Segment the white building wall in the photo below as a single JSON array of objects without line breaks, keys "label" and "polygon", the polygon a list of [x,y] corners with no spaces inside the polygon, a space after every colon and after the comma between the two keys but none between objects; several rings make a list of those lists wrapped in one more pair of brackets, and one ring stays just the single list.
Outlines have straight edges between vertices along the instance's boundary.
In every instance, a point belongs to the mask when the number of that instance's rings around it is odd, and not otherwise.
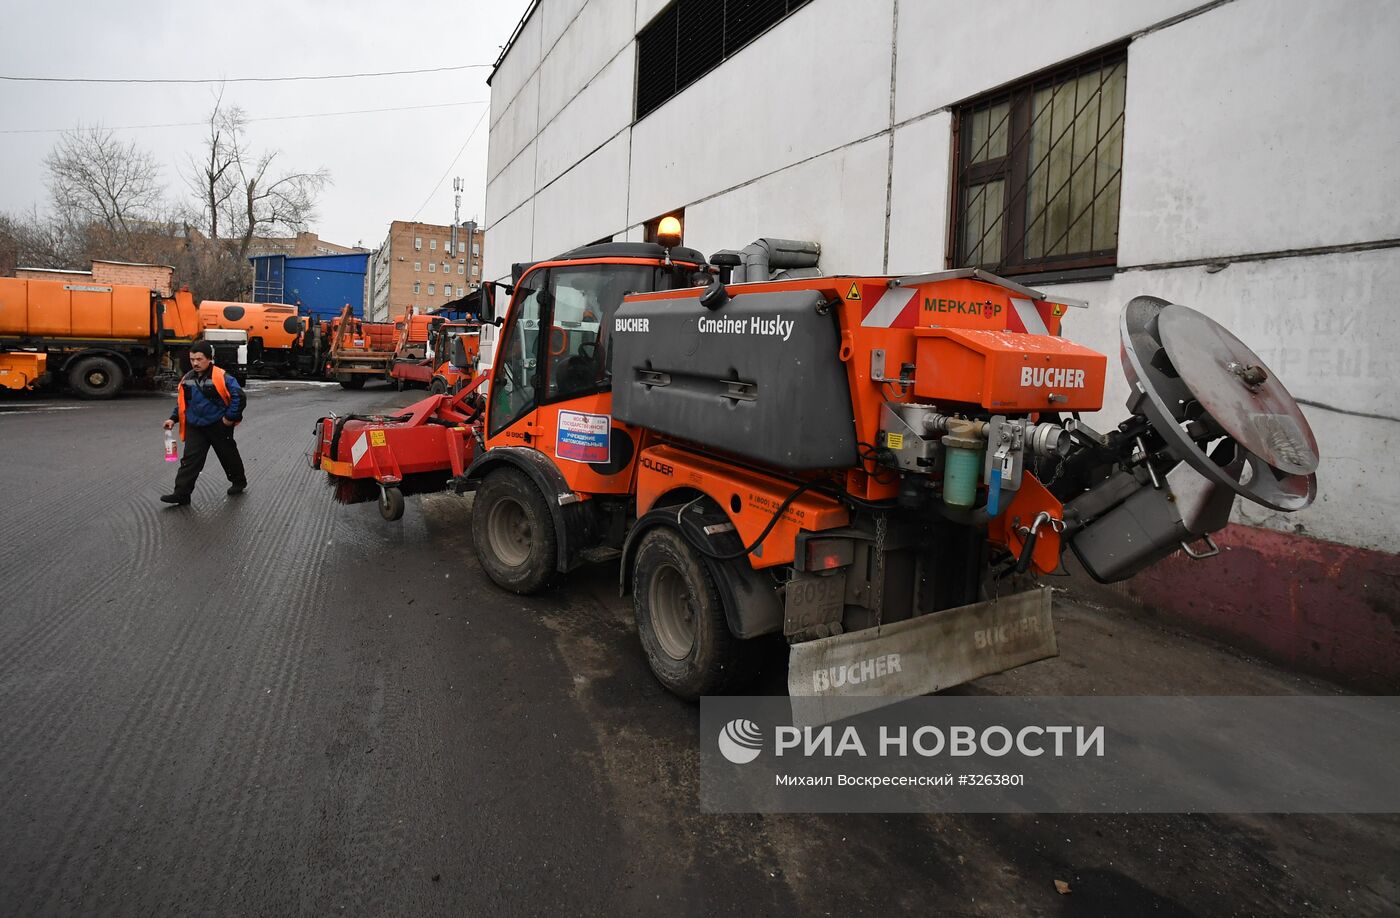
[{"label": "white building wall", "polygon": [[536,184],[541,188],[547,186],[572,167],[621,132],[630,129],[632,109],[632,91],[635,74],[635,42],[625,47],[580,92],[574,103],[561,110],[542,131],[539,138],[540,149],[536,172]]},{"label": "white building wall", "polygon": [[[540,66],[541,91],[540,98],[540,122],[547,125],[622,49],[634,44],[634,35],[624,25],[632,20],[635,0],[589,0],[568,23],[553,46],[546,44],[546,54]],[[548,26],[555,20],[549,15],[546,3],[546,37],[550,34]],[[630,110],[630,86],[627,104]]]},{"label": "white building wall", "polygon": [[[534,257],[547,257],[586,243],[609,236],[617,227],[625,225],[626,197],[617,190],[626,186],[628,149],[626,136],[619,136],[540,191],[535,200]],[[550,215],[542,220],[541,213]]]},{"label": "white building wall", "polygon": [[[1304,406],[1322,445],[1321,492],[1315,506],[1284,519],[1248,506],[1245,520],[1369,548],[1400,552],[1400,488],[1394,456],[1400,429],[1388,392],[1400,378],[1400,326],[1391,315],[1400,275],[1400,126],[1393,107],[1400,81],[1400,5],[1382,0],[1230,0],[1220,3],[1168,0],[963,3],[815,0],[634,125],[635,33],[665,7],[667,0],[543,0],[493,78],[486,276],[505,277],[512,262],[542,258],[596,239],[640,240],[643,222],[683,206],[687,244],[708,252],[765,235],[818,240],[828,273],[913,272],[945,266],[949,227],[952,105],[1113,43],[1129,42],[1118,274],[1108,280],[1055,286],[1056,292],[1090,299],[1093,309],[1069,315],[1067,335],[1116,356],[1118,311],[1131,296],[1148,292],[1200,308],[1237,332],[1277,371],[1298,398],[1343,410]],[[1100,426],[1123,419],[1126,386],[1114,370]]]},{"label": "white building wall", "polygon": [[1057,0],[1051,4],[1034,0],[1002,0],[973,4],[952,0],[917,0],[899,5],[896,120],[901,123],[985,92],[1117,41],[1202,5],[1202,0],[1131,0],[1117,3],[1100,0]]},{"label": "white building wall", "polygon": [[[1322,4],[1301,0],[1240,0],[1146,37],[1130,45],[1119,264],[1134,265],[1400,238],[1400,119],[1396,118],[1400,78],[1400,4],[1378,0],[1343,0]],[[1183,65],[1187,61],[1208,61],[1208,66]]]},{"label": "white building wall", "polygon": [[[637,124],[633,130],[630,222],[636,224],[877,133],[889,127],[890,55],[893,21],[893,0],[867,0],[858,4],[817,0],[765,34]],[[813,186],[804,193],[815,195],[834,193],[835,189]],[[751,239],[730,239],[727,245],[745,245]],[[832,35],[840,36],[840,49],[832,48]],[[883,199],[872,203],[884,213]]]},{"label": "white building wall", "polygon": [[[539,81],[537,75],[530,77],[512,101],[492,124],[488,139],[488,182],[493,181],[503,171],[510,166],[521,152],[532,143],[539,132],[538,113],[538,99]],[[518,183],[529,193],[530,182]],[[493,92],[493,104],[497,98]]]},{"label": "white building wall", "polygon": [[[764,235],[780,238],[823,240],[822,260],[835,264],[877,264],[881,261],[884,231],[885,172],[889,151],[888,137],[876,137],[805,161],[793,167],[777,171],[748,185],[708,198],[686,209],[686,244],[706,253],[742,245]],[[841,234],[825,232],[833,225],[844,226]]]}]

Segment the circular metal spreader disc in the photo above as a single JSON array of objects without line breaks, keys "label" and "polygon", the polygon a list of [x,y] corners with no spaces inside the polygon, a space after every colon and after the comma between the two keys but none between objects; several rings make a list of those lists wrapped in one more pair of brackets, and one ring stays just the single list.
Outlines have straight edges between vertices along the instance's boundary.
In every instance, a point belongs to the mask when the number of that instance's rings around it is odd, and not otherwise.
[{"label": "circular metal spreader disc", "polygon": [[1195,310],[1172,303],[1159,314],[1158,323],[1161,343],[1182,381],[1218,426],[1249,452],[1264,459],[1269,466],[1297,476],[1313,473],[1318,465],[1318,447],[1305,417],[1283,384],[1264,367],[1261,359],[1226,329]]},{"label": "circular metal spreader disc", "polygon": [[[1121,325],[1125,374],[1137,393],[1129,406],[1142,412],[1166,441],[1172,453],[1212,480],[1227,486],[1246,498],[1277,510],[1294,511],[1310,505],[1316,493],[1317,443],[1297,403],[1261,360],[1229,331],[1196,310],[1153,297],[1135,297],[1124,309]],[[1225,468],[1209,458],[1187,430],[1193,420],[1216,427],[1244,452],[1244,462]]]}]

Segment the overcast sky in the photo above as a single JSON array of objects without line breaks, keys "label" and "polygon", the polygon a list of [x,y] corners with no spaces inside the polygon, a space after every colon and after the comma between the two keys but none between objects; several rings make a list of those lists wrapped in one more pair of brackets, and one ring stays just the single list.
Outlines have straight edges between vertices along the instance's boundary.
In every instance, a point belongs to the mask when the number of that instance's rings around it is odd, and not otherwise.
[{"label": "overcast sky", "polygon": [[[418,69],[494,62],[529,0],[426,0],[408,5],[360,0],[299,0],[277,3],[254,0],[215,4],[152,0],[80,4],[7,0],[0,34],[0,75],[120,78],[184,78],[310,75]],[[451,107],[251,123],[248,137],[254,150],[278,149],[287,168],[328,168],[334,183],[322,196],[313,230],[334,243],[378,246],[394,218],[448,224],[453,216],[452,177],[465,179],[461,219],[482,218],[489,115],[462,149],[489,100],[488,68],[439,73],[327,81],[225,84],[224,102],[239,104],[252,119],[355,110],[458,103]],[[208,117],[217,85],[67,84],[0,81],[0,132],[101,124],[110,127],[195,122]],[[15,212],[48,205],[42,160],[59,135],[55,133],[0,133],[0,211]],[[171,195],[187,196],[181,171],[201,143],[201,126],[119,130],[158,157]]]}]

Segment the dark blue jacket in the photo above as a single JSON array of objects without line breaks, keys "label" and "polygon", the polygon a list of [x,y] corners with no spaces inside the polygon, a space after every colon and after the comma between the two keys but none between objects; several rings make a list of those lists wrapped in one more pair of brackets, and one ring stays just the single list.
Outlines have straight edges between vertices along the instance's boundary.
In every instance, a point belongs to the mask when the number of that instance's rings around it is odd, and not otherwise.
[{"label": "dark blue jacket", "polygon": [[[225,382],[230,395],[230,403],[225,406],[209,374],[201,376],[191,369],[182,379],[180,385],[185,387],[187,424],[205,426],[219,423],[224,417],[233,422],[241,421],[246,401],[246,394],[232,374],[225,372]],[[178,403],[169,416],[172,421],[179,422]]]}]

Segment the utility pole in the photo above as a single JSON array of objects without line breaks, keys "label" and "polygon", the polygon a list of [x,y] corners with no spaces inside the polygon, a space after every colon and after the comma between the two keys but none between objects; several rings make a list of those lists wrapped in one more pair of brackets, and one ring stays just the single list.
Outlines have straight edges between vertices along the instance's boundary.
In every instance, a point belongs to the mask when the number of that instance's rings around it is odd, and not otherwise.
[{"label": "utility pole", "polygon": [[458,226],[460,222],[460,206],[462,197],[461,193],[464,189],[465,185],[463,179],[459,177],[454,177],[453,185],[454,191],[454,217],[451,234],[453,253],[456,254],[460,253],[458,242]]}]

